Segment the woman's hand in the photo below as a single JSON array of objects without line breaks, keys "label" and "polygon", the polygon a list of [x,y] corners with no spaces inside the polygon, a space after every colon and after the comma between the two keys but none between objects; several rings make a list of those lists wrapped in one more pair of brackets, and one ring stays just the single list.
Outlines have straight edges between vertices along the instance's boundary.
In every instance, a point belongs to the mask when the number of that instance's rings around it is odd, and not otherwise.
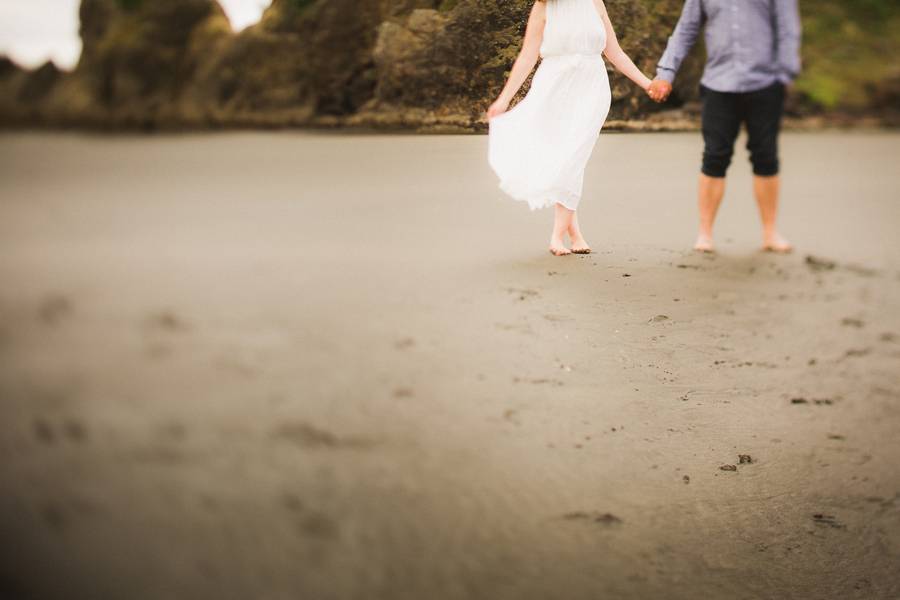
[{"label": "woman's hand", "polygon": [[668,98],[672,91],[672,85],[667,81],[660,79],[655,79],[651,84],[647,90],[647,92],[651,99],[658,103],[665,102]]},{"label": "woman's hand", "polygon": [[487,110],[486,116],[489,121],[495,117],[500,115],[506,112],[509,105],[509,101],[501,97],[496,100]]}]

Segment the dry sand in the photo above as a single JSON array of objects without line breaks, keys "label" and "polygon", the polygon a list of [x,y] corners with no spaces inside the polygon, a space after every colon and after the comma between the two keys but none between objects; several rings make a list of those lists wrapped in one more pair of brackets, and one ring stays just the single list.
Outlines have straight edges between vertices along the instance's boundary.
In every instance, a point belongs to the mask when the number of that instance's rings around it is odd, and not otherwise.
[{"label": "dry sand", "polygon": [[501,198],[485,162],[486,138],[246,133],[176,137],[108,137],[6,133],[0,141],[0,597],[14,599],[391,599],[673,598],[883,599],[900,597],[900,240],[900,134],[786,134],[783,229],[800,248],[794,256],[761,255],[745,153],[738,152],[719,232],[721,252],[716,258],[691,254],[699,135],[603,135],[589,169],[581,216],[594,256],[554,258],[545,251],[551,216]]}]

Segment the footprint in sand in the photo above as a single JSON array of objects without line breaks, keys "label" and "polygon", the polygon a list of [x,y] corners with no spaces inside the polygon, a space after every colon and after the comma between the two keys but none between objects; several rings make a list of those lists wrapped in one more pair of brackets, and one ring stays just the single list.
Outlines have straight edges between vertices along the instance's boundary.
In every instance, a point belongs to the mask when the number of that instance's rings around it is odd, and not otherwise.
[{"label": "footprint in sand", "polygon": [[67,439],[72,442],[78,444],[86,442],[89,436],[87,428],[80,421],[73,419],[69,419],[63,423],[63,432]]},{"label": "footprint in sand", "polygon": [[861,357],[865,357],[871,353],[871,348],[860,348],[858,349],[850,349],[846,351],[844,356],[847,358]]},{"label": "footprint in sand", "polygon": [[33,422],[33,433],[38,442],[47,445],[53,445],[59,440],[63,438],[76,444],[80,444],[86,441],[88,437],[88,432],[86,428],[80,421],[73,419],[67,419],[59,426],[55,426],[45,419],[39,418]]},{"label": "footprint in sand", "polygon": [[46,421],[42,419],[36,419],[33,424],[33,431],[36,439],[43,444],[48,445],[52,445],[56,442],[57,436],[54,428]]},{"label": "footprint in sand", "polygon": [[394,345],[395,349],[400,350],[407,350],[413,348],[416,344],[415,340],[410,337],[406,337],[395,341]]},{"label": "footprint in sand", "polygon": [[299,524],[300,533],[306,536],[322,539],[333,539],[338,537],[339,531],[338,523],[327,514],[319,512],[311,512],[303,517]]},{"label": "footprint in sand", "polygon": [[304,448],[353,449],[364,449],[374,445],[374,441],[360,437],[340,437],[331,432],[301,421],[284,423],[272,430],[270,436],[275,439],[291,442]]},{"label": "footprint in sand", "polygon": [[518,301],[524,301],[530,298],[534,298],[539,297],[540,293],[536,290],[530,289],[507,288],[507,292],[513,295],[518,296]]},{"label": "footprint in sand", "polygon": [[834,400],[827,398],[822,398],[809,400],[804,397],[795,397],[791,399],[791,404],[800,405],[804,404],[827,405],[834,405]]},{"label": "footprint in sand", "polygon": [[186,331],[190,328],[186,321],[181,318],[178,314],[171,310],[162,310],[148,316],[146,323],[151,329],[173,333]]},{"label": "footprint in sand", "polygon": [[565,385],[564,382],[557,379],[547,378],[525,378],[513,377],[513,383],[526,383],[534,385],[549,385],[555,387],[560,387]]},{"label": "footprint in sand", "polygon": [[864,277],[874,277],[880,274],[878,270],[860,265],[852,264],[846,264],[843,268],[848,271],[857,275]]},{"label": "footprint in sand", "polygon": [[66,296],[59,294],[51,294],[41,301],[37,311],[39,320],[46,325],[54,326],[58,324],[63,320],[71,315],[73,311],[73,304]]},{"label": "footprint in sand", "polygon": [[188,427],[179,421],[172,420],[163,423],[157,426],[156,429],[157,436],[164,442],[171,442],[180,443],[185,441],[188,436]]},{"label": "footprint in sand", "polygon": [[563,520],[576,521],[584,521],[596,523],[607,527],[612,526],[619,525],[623,523],[622,519],[610,513],[576,511],[563,515]]},{"label": "footprint in sand", "polygon": [[842,319],[841,324],[846,327],[863,328],[866,324],[860,319],[851,317],[847,317]]},{"label": "footprint in sand", "polygon": [[807,255],[805,259],[806,264],[813,272],[828,271],[834,270],[837,266],[837,262],[827,259],[811,255]]},{"label": "footprint in sand", "polygon": [[393,398],[411,398],[414,396],[414,392],[411,388],[405,387],[396,388],[393,392]]},{"label": "footprint in sand", "polygon": [[300,497],[292,492],[285,492],[281,498],[281,505],[289,512],[298,516],[297,529],[302,536],[323,539],[332,539],[338,536],[339,532],[338,523],[328,515],[320,511],[308,509]]},{"label": "footprint in sand", "polygon": [[817,525],[838,529],[844,529],[845,525],[840,522],[835,516],[821,513],[817,513],[812,516],[813,522]]},{"label": "footprint in sand", "polygon": [[306,507],[299,496],[291,492],[287,492],[283,494],[281,501],[282,506],[290,512],[301,512]]},{"label": "footprint in sand", "polygon": [[546,314],[542,316],[546,320],[552,322],[563,322],[570,321],[574,320],[573,317],[566,315]]},{"label": "footprint in sand", "polygon": [[60,507],[54,504],[50,504],[43,507],[40,512],[43,521],[55,532],[61,532],[68,526],[68,519]]}]

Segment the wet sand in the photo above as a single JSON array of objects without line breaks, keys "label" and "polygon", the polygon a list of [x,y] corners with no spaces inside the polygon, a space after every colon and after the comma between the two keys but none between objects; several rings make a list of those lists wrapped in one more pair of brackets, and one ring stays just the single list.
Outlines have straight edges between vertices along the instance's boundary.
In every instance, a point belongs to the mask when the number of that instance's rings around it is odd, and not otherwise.
[{"label": "wet sand", "polygon": [[551,216],[501,198],[485,162],[486,138],[244,133],[200,136],[118,137],[4,133],[0,146],[0,597],[20,599],[308,599],[756,598],[883,599],[900,597],[900,207],[900,134],[786,134],[783,230],[799,247],[793,256],[762,255],[745,152],[737,153],[719,226],[720,255],[693,255],[694,186],[700,143],[698,134],[603,135],[588,170],[580,219],[596,254],[556,259],[545,252]]}]

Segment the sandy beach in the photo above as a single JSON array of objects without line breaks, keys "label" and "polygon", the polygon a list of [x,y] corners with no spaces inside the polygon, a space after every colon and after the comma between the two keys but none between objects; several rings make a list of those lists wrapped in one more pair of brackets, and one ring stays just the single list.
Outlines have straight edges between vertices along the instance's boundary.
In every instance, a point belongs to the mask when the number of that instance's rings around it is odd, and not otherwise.
[{"label": "sandy beach", "polygon": [[700,134],[602,134],[586,178],[579,219],[595,254],[556,258],[545,251],[552,215],[503,198],[487,165],[485,136],[374,136],[301,133],[239,133],[154,137],[27,133],[0,134],[0,597],[18,600],[544,599],[887,599],[900,597],[900,178],[900,133],[787,133],[783,139],[784,194],[782,228],[799,249],[788,257],[761,253],[749,164],[740,141],[718,227],[719,255],[693,254],[695,181],[701,149]]}]

